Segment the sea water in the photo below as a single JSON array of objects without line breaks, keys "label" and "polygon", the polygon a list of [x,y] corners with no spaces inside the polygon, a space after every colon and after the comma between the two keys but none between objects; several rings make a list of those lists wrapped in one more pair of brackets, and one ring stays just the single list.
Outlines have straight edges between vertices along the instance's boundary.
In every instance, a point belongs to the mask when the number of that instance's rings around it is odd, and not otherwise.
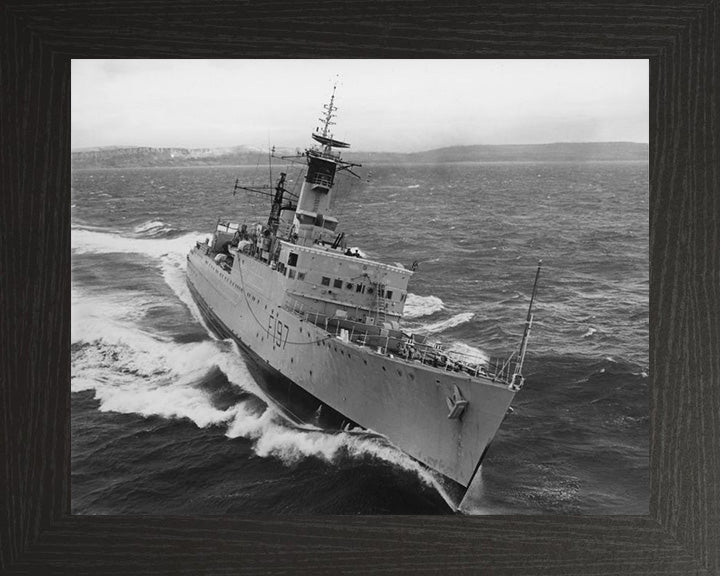
[{"label": "sea water", "polygon": [[[456,355],[489,362],[518,348],[538,258],[544,261],[525,369],[526,381],[505,418],[463,506],[464,513],[643,514],[648,512],[648,396],[649,374],[648,166],[638,162],[588,162],[584,163],[462,163],[435,165],[365,166],[362,179],[344,178],[335,191],[334,212],[349,240],[373,260],[419,266],[409,286],[404,325],[446,344]],[[185,256],[196,241],[209,237],[219,216],[250,224],[265,221],[271,204],[265,196],[231,193],[234,179],[263,186],[287,169],[289,189],[298,192],[302,177],[296,166],[162,168],[74,171],[72,181],[72,512],[78,514],[449,514],[455,502],[445,480],[396,449],[388,440],[358,431],[330,431],[288,424],[265,398],[234,343],[216,339],[204,324],[185,284]]]}]

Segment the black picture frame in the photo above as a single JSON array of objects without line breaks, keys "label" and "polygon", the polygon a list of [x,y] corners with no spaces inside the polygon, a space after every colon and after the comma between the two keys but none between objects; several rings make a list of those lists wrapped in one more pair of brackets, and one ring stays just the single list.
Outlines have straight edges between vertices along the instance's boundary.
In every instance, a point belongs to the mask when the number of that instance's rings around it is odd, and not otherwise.
[{"label": "black picture frame", "polygon": [[[377,573],[508,574],[720,574],[720,274],[718,240],[720,233],[720,12],[718,0],[681,2],[600,0],[498,3],[352,0],[311,2],[218,0],[55,2],[7,0],[0,7],[0,238],[0,572],[11,574],[373,574]],[[650,60],[651,135],[650,276],[651,502],[648,516],[348,517],[229,518],[155,517],[89,517],[69,515],[70,323],[70,58],[379,57],[386,58],[646,58]]]}]

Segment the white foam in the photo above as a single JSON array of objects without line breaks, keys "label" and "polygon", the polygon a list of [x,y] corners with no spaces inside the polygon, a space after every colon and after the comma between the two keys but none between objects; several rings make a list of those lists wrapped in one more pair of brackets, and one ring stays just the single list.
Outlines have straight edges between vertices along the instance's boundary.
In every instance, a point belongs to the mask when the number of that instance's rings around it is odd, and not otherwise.
[{"label": "white foam", "polygon": [[111,343],[124,343],[143,336],[143,332],[138,329],[137,321],[143,317],[147,309],[156,304],[159,300],[145,293],[128,291],[112,294],[94,295],[84,293],[75,286],[71,291],[71,339],[72,343],[83,342],[90,342],[100,339],[105,339]]},{"label": "white foam", "polygon": [[134,413],[145,417],[158,416],[169,419],[189,419],[200,428],[211,426],[227,426],[226,435],[230,438],[243,437],[253,441],[253,450],[260,457],[275,457],[288,466],[308,457],[316,457],[331,463],[341,456],[357,458],[371,456],[413,472],[426,484],[435,488],[452,505],[437,477],[383,438],[351,432],[327,432],[313,428],[300,429],[284,421],[271,405],[259,412],[256,404],[244,400],[224,410],[214,407],[207,393],[196,385],[213,369],[220,369],[230,382],[259,395],[259,390],[249,374],[233,342],[207,341],[198,343],[180,344],[107,321],[104,328],[97,324],[99,339],[89,343],[73,354],[72,377],[72,391],[93,390],[103,412]]},{"label": "white foam", "polygon": [[163,222],[158,220],[151,220],[138,225],[134,228],[134,232],[140,234],[149,232],[155,234],[162,232],[166,232],[172,230],[172,229]]},{"label": "white foam", "polygon": [[345,455],[355,458],[370,456],[416,473],[423,483],[436,489],[451,507],[455,507],[451,498],[442,485],[442,481],[437,476],[391,444],[383,437],[347,432],[327,432],[319,430],[303,430],[286,425],[275,411],[271,407],[261,414],[251,411],[244,404],[237,412],[234,419],[228,426],[226,435],[231,438],[243,437],[254,440],[254,452],[261,457],[276,457],[288,466],[308,457],[315,457],[330,463]]},{"label": "white foam", "polygon": [[404,317],[408,319],[416,318],[433,314],[440,311],[444,308],[444,304],[442,300],[435,296],[420,296],[410,293],[408,293],[405,304],[404,311]]},{"label": "white foam", "polygon": [[134,413],[146,416],[155,415],[167,418],[188,418],[200,427],[228,422],[235,417],[235,409],[219,410],[214,407],[206,393],[196,386],[213,368],[220,368],[234,384],[254,392],[256,386],[241,359],[228,342],[208,340],[196,343],[180,344],[149,333],[138,330],[110,318],[104,324],[94,324],[94,332],[83,331],[83,339],[74,343],[86,343],[83,347],[73,353],[71,391],[95,390],[95,399],[100,401],[100,410],[124,413]]},{"label": "white foam", "polygon": [[[160,335],[141,330],[137,324],[149,308],[161,302],[160,296],[140,292],[93,295],[72,287],[72,343],[83,346],[73,352],[71,388],[73,392],[93,389],[101,410],[167,418],[189,419],[201,428],[217,425],[227,426],[226,435],[231,438],[242,437],[253,440],[253,449],[259,457],[276,457],[288,465],[310,456],[332,462],[341,455],[353,457],[371,456],[415,472],[424,483],[435,488],[452,507],[451,499],[436,476],[383,438],[351,432],[326,432],[313,428],[300,429],[285,422],[251,377],[234,342],[217,340],[180,344]],[[185,283],[185,255],[199,235],[194,233],[171,239],[130,238],[117,234],[87,229],[72,229],[72,250],[77,254],[100,253],[142,254],[157,259],[165,281],[201,323],[201,316]],[[197,385],[213,369],[220,369],[230,382],[264,399],[269,407],[259,412],[256,404],[243,401],[224,410],[214,407],[208,394]],[[415,303],[418,317],[442,309],[442,301],[434,296],[419,297]],[[473,314],[462,314],[427,328],[437,331],[470,319]],[[145,231],[164,224],[158,221],[141,224]]]},{"label": "white foam", "polygon": [[[108,253],[141,254],[153,258],[157,258],[165,281],[168,285],[189,310],[196,321],[202,325],[212,338],[212,333],[204,321],[200,312],[190,293],[186,283],[186,256],[192,246],[200,237],[199,233],[193,232],[174,239],[132,238],[118,234],[87,229],[74,228],[71,232],[71,243],[73,252],[77,254]],[[135,231],[160,226],[166,225],[159,221],[151,221],[140,225]],[[133,305],[138,304],[133,299]]]},{"label": "white foam", "polygon": [[195,241],[199,240],[202,235],[196,232],[191,233],[175,238],[133,238],[114,233],[103,232],[84,228],[72,228],[71,233],[71,247],[73,252],[77,254],[104,253],[121,253],[130,254],[135,253],[157,258],[170,254],[175,254],[185,256]]},{"label": "white foam", "polygon": [[585,334],[583,334],[583,338],[588,338],[594,335],[597,331],[597,329],[592,327],[589,327]]},{"label": "white foam", "polygon": [[490,360],[490,356],[483,351],[460,341],[456,341],[449,345],[446,350],[448,356],[458,361],[466,362],[472,364],[477,364],[488,365]]},{"label": "white foam", "polygon": [[195,320],[204,327],[207,333],[212,338],[216,338],[206,323],[196,303],[191,294],[186,282],[186,267],[187,261],[185,257],[174,254],[169,254],[161,258],[161,268],[164,280],[167,284],[188,309]]},{"label": "white foam", "polygon": [[474,313],[466,312],[457,314],[446,320],[424,325],[417,329],[416,332],[429,333],[438,333],[470,321],[474,317]]}]

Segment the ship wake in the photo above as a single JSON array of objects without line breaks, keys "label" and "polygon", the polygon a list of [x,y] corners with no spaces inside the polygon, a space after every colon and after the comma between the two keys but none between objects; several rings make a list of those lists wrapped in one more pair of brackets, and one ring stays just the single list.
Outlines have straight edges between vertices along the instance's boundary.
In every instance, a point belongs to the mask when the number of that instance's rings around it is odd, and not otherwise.
[{"label": "ship wake", "polygon": [[[198,428],[223,427],[228,438],[246,438],[258,457],[278,459],[288,466],[306,458],[317,458],[329,463],[336,463],[346,459],[372,458],[414,473],[423,483],[437,491],[452,509],[456,509],[444,479],[403,453],[382,436],[361,430],[329,431],[311,426],[299,426],[287,420],[255,382],[234,342],[216,339],[205,325],[207,336],[197,341],[183,342],[154,327],[147,315],[160,305],[167,305],[167,295],[155,293],[150,287],[119,291],[89,291],[74,285],[71,297],[73,310],[71,334],[72,345],[71,388],[73,392],[92,391],[101,411],[192,421]],[[97,230],[73,229],[72,246],[74,254],[140,255],[154,261],[165,284],[197,323],[205,324],[185,284],[185,251],[200,235],[193,233],[173,238],[136,238]],[[220,371],[222,380],[236,390],[230,401],[218,404],[213,382]]]}]

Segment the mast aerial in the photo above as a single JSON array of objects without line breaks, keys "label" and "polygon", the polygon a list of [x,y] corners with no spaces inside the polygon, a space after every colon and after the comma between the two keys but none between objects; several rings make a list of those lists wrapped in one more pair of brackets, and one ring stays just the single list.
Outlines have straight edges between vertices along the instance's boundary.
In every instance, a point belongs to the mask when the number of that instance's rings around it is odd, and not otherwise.
[{"label": "mast aerial", "polygon": [[334,100],[337,84],[334,84],[329,104],[323,105],[324,110],[323,115],[319,120],[322,126],[322,132],[318,133],[320,129],[316,129],[316,132],[312,134],[312,138],[323,145],[323,154],[332,156],[331,148],[349,148],[351,144],[335,140],[329,130],[331,126],[336,125],[333,120],[336,116],[337,107],[334,104]]},{"label": "mast aerial", "polygon": [[323,127],[322,136],[326,139],[328,136],[328,127],[336,123],[331,121],[336,115],[333,113],[338,109],[334,105],[334,101],[335,93],[337,85],[335,84],[332,91],[331,98],[329,104],[322,105],[325,110],[324,117],[319,119],[323,123]]}]

